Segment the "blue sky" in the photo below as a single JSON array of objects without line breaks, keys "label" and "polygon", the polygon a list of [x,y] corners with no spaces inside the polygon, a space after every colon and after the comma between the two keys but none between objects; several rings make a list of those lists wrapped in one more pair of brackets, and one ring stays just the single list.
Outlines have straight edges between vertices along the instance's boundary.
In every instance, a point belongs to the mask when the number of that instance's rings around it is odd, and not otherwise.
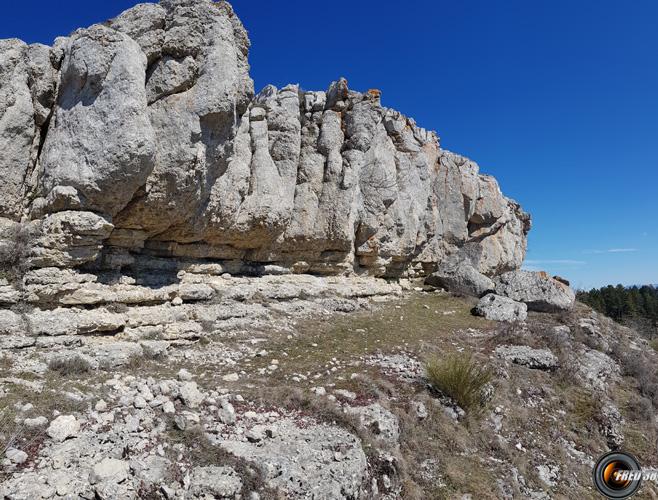
[{"label": "blue sky", "polygon": [[[249,31],[252,42],[251,63],[257,90],[270,83],[280,86],[296,82],[306,89],[325,89],[332,80],[344,75],[355,90],[382,89],[382,103],[415,118],[420,125],[438,131],[444,148],[467,155],[479,163],[483,172],[497,176],[505,194],[518,200],[533,216],[526,267],[546,270],[569,278],[577,288],[609,284],[658,283],[658,28],[658,1],[615,2],[608,0],[488,0],[432,1],[408,0],[404,2],[352,0],[348,3],[301,1],[271,2],[236,0],[232,3]],[[18,37],[30,42],[52,43],[53,37],[113,16],[138,2],[123,0],[109,2],[25,0],[4,5],[0,25],[0,38]]]}]

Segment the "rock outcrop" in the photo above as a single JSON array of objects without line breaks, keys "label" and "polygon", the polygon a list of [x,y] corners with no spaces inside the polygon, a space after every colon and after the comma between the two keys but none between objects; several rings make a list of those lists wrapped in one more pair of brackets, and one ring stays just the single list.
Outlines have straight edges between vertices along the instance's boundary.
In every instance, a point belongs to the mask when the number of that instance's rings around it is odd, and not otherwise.
[{"label": "rock outcrop", "polygon": [[517,302],[509,298],[500,296],[492,293],[489,293],[480,299],[475,308],[475,313],[490,320],[508,322],[525,321],[527,317],[527,305],[523,303]]},{"label": "rock outcrop", "polygon": [[463,262],[448,262],[442,263],[438,266],[438,270],[426,278],[425,283],[429,285],[443,288],[457,294],[479,297],[486,293],[495,290],[495,285],[492,279],[477,271],[470,263],[462,261]]},{"label": "rock outcrop", "polygon": [[520,302],[527,304],[528,309],[541,312],[556,312],[571,309],[575,303],[575,293],[569,286],[543,272],[518,271],[504,273],[496,278],[496,293]]},{"label": "rock outcrop", "polygon": [[530,219],[515,202],[503,196],[494,178],[480,174],[476,163],[440,148],[438,137],[396,111],[381,106],[379,91],[357,92],[349,89],[345,79],[334,81],[326,91],[304,91],[295,84],[279,89],[269,85],[255,96],[248,63],[249,38],[229,3],[206,0],[163,0],[158,4],[139,4],[114,19],[57,39],[52,48],[10,40],[0,41],[0,173],[4,180],[0,188],[0,226],[29,225],[39,235],[29,252],[29,266],[124,271],[151,257],[277,266],[296,273],[333,274],[365,274],[383,277],[431,274],[444,259],[459,258],[487,277],[518,269],[524,258]]}]

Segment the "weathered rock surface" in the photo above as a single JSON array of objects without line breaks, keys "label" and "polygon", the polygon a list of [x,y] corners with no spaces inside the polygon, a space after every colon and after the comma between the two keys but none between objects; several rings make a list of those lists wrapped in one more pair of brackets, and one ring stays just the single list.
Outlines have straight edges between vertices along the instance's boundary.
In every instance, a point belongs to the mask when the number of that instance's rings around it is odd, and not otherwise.
[{"label": "weathered rock surface", "polygon": [[[285,272],[329,274],[362,273],[378,276],[426,274],[450,256],[471,262],[474,272],[490,276],[520,268],[525,252],[529,216],[502,194],[494,178],[480,174],[476,163],[440,148],[438,137],[397,112],[381,106],[379,90],[361,93],[350,90],[343,78],[331,84],[327,91],[307,92],[292,84],[280,89],[269,85],[256,96],[249,73],[247,33],[228,3],[205,0],[163,1],[159,4],[139,4],[116,18],[57,39],[53,48],[8,39],[0,44],[0,146],[3,151],[0,173],[5,181],[0,189],[0,218],[28,223],[40,231],[30,263],[33,267],[86,267],[128,270],[138,255],[271,265]],[[468,293],[481,292],[490,285],[483,276],[480,284]]]},{"label": "weathered rock surface", "polygon": [[505,273],[496,278],[496,293],[520,302],[527,304],[529,310],[544,312],[553,312],[571,309],[575,303],[575,293],[569,286],[549,276],[543,272],[535,272],[519,270]]},{"label": "weathered rock surface", "polygon": [[347,412],[358,416],[360,423],[364,428],[369,430],[376,436],[391,445],[397,445],[400,432],[398,418],[378,403],[375,403],[367,406],[361,406],[346,408]]},{"label": "weathered rock surface", "polygon": [[495,289],[495,285],[492,279],[484,275],[475,269],[471,264],[462,261],[457,263],[444,263],[440,265],[438,270],[426,278],[425,283],[433,286],[437,286],[458,294],[470,296],[481,297],[482,295]]},{"label": "weathered rock surface", "polygon": [[73,437],[79,432],[80,424],[73,415],[61,415],[51,422],[51,423],[47,430],[47,435],[54,440],[60,442],[64,441],[68,438]]},{"label": "weathered rock surface", "polygon": [[604,353],[596,350],[586,349],[574,355],[577,360],[573,364],[577,369],[575,374],[581,383],[601,392],[605,392],[610,382],[620,379],[620,367],[614,360]]},{"label": "weathered rock surface", "polygon": [[495,352],[497,356],[516,364],[522,365],[530,368],[544,370],[552,370],[558,367],[558,359],[549,349],[535,349],[528,346],[516,345],[517,346],[504,345],[496,348]]},{"label": "weathered rock surface", "polygon": [[525,321],[527,317],[527,308],[526,304],[512,300],[512,299],[491,293],[481,298],[475,308],[475,313],[490,320],[508,322]]},{"label": "weathered rock surface", "polygon": [[268,484],[275,488],[281,488],[291,498],[359,498],[362,484],[367,474],[367,465],[366,458],[358,438],[343,429],[326,425],[311,425],[300,429],[292,419],[283,419],[275,425],[268,428],[269,432],[258,432],[259,438],[244,441],[237,435],[226,440],[218,439],[217,444],[239,457],[244,457],[259,463]]},{"label": "weathered rock surface", "polygon": [[211,466],[207,467],[200,467],[194,470],[190,483],[190,494],[192,498],[235,498],[240,492],[242,488],[242,483],[239,477],[234,470],[228,467],[222,467]]}]

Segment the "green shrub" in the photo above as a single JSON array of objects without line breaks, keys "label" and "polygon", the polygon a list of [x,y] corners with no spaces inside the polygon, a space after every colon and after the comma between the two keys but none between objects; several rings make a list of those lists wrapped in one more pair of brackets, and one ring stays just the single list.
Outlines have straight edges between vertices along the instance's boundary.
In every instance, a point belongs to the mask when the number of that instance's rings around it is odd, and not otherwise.
[{"label": "green shrub", "polygon": [[433,358],[427,361],[426,366],[427,377],[431,385],[437,390],[455,400],[460,407],[467,411],[472,411],[484,405],[484,388],[491,382],[493,375],[491,369],[485,366],[480,366],[473,358],[472,353],[454,353],[442,359]]}]

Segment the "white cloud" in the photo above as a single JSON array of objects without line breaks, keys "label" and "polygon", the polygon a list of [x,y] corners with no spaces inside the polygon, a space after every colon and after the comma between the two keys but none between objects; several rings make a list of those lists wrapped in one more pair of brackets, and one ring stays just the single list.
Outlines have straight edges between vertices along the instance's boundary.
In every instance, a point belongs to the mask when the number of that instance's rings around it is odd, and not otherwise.
[{"label": "white cloud", "polygon": [[525,264],[532,266],[543,265],[574,265],[576,266],[581,265],[585,265],[587,262],[579,260],[561,259],[537,260],[530,259],[525,261]]},{"label": "white cloud", "polygon": [[595,254],[616,253],[622,253],[635,252],[639,251],[635,248],[610,248],[612,249],[602,250],[585,250],[581,253],[586,254]]}]

